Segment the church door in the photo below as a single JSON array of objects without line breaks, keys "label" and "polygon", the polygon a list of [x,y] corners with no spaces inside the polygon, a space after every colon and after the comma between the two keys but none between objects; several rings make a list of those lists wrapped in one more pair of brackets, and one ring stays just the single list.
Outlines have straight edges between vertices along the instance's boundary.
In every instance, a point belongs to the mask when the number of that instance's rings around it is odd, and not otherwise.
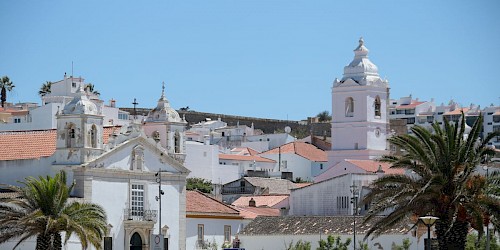
[{"label": "church door", "polygon": [[140,235],[139,235],[136,231],[132,236],[130,240],[130,250],[142,250],[142,239]]}]

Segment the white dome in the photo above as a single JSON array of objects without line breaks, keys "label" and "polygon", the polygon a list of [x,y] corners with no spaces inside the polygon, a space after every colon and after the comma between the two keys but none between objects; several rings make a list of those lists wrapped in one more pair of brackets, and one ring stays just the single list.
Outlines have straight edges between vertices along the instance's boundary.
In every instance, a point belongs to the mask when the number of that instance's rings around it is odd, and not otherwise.
[{"label": "white dome", "polygon": [[98,110],[96,105],[90,100],[89,100],[83,89],[81,85],[79,89],[76,93],[78,95],[74,97],[72,101],[65,105],[64,109],[63,110],[63,114],[85,114],[98,115]]},{"label": "white dome", "polygon": [[374,64],[368,59],[368,54],[369,50],[364,46],[364,42],[363,38],[360,38],[358,47],[354,50],[355,56],[352,62],[348,65],[344,67],[344,75],[341,81],[344,81],[350,78],[358,82],[358,83],[364,80],[371,80],[373,81],[380,78],[378,72],[378,67]]},{"label": "white dome", "polygon": [[162,94],[157,105],[154,109],[150,111],[146,120],[148,122],[184,122],[179,115],[177,111],[170,106],[169,101],[165,98],[164,91],[164,87],[163,85]]}]

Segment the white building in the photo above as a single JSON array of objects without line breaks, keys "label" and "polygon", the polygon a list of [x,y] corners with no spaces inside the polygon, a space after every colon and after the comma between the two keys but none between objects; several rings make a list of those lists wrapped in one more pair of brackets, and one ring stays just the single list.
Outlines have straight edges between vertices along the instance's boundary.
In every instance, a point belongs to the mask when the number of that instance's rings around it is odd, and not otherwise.
[{"label": "white building", "polygon": [[[17,109],[17,113],[13,113],[11,119],[0,122],[0,131],[20,131],[56,129],[57,125],[56,114],[64,109],[65,105],[72,101],[74,97],[80,95],[77,93],[80,86],[84,88],[88,85],[81,76],[77,78],[69,76],[64,75],[64,79],[51,84],[51,92],[42,97],[42,105],[39,107],[33,107],[33,104],[21,109]],[[103,101],[99,99],[99,96],[89,92],[85,92],[89,99],[95,106],[98,111],[103,117],[103,126],[127,125],[129,122],[129,116],[128,112],[122,111],[115,107],[115,101],[111,100],[110,105],[104,105]],[[24,111],[22,114],[20,111]]]},{"label": "white building", "polygon": [[202,249],[209,244],[216,244],[220,250],[223,245],[230,247],[235,235],[249,222],[242,217],[239,211],[200,192],[196,191],[187,191],[186,215],[187,219],[186,248],[188,250]]},{"label": "white building", "polygon": [[[3,154],[0,163],[2,173],[0,183],[11,183],[29,176],[44,175],[51,175],[62,169],[68,172],[68,182],[76,181],[76,186],[72,195],[85,201],[102,205],[108,216],[109,230],[106,234],[114,249],[130,249],[134,246],[149,250],[151,234],[163,233],[171,249],[185,249],[186,237],[186,178],[190,171],[183,166],[182,150],[184,142],[182,136],[176,137],[178,119],[171,123],[168,117],[177,117],[172,109],[153,110],[149,116],[164,118],[153,121],[151,127],[158,126],[160,135],[148,138],[139,124],[131,124],[120,129],[116,127],[104,128],[104,116],[101,109],[91,100],[83,90],[81,84],[72,99],[56,114],[57,130],[36,131],[4,132],[0,133],[0,141],[7,154]],[[73,236],[65,249],[82,249],[77,239]],[[33,249],[36,239],[29,239],[20,249]],[[25,152],[26,148],[14,146],[24,141],[33,152]],[[0,246],[0,248],[11,248],[16,241],[10,241]],[[160,203],[156,200],[157,196],[161,196],[161,214],[158,210]],[[165,101],[163,93],[158,106]],[[163,196],[159,195],[159,188],[163,191]],[[159,137],[164,139],[160,144]]]},{"label": "white building", "polygon": [[387,112],[387,108],[389,100],[389,86],[388,81],[381,78],[378,73],[378,68],[368,58],[368,50],[364,45],[362,37],[359,41],[359,46],[354,50],[355,56],[351,63],[344,67],[344,74],[341,80],[335,79],[332,89],[332,151],[329,152],[329,165],[332,166],[345,159],[373,159],[388,153],[387,146],[388,127],[389,121]]}]

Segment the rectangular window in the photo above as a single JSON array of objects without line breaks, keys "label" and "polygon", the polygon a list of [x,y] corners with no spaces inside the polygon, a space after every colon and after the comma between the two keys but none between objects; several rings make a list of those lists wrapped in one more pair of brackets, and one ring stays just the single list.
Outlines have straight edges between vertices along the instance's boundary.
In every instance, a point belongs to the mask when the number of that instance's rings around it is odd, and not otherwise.
[{"label": "rectangular window", "polygon": [[198,242],[199,244],[203,244],[204,240],[204,224],[198,224],[198,228],[197,232]]},{"label": "rectangular window", "polygon": [[415,109],[406,109],[405,112],[406,115],[410,115],[415,114]]},{"label": "rectangular window", "polygon": [[493,122],[497,123],[500,122],[500,115],[497,115],[493,116]]},{"label": "rectangular window", "polygon": [[231,226],[229,225],[225,225],[224,228],[224,242],[231,242]]},{"label": "rectangular window", "polygon": [[412,117],[407,119],[407,124],[414,124],[415,122],[415,117]]},{"label": "rectangular window", "polygon": [[323,164],[320,164],[320,168],[322,171],[323,167]]},{"label": "rectangular window", "polygon": [[14,118],[14,123],[21,123],[21,119],[19,118]]},{"label": "rectangular window", "polygon": [[429,123],[433,123],[434,121],[434,117],[432,116],[427,116],[427,122]]},{"label": "rectangular window", "polygon": [[144,185],[140,184],[132,184],[131,193],[131,204],[132,216],[143,216],[144,212]]},{"label": "rectangular window", "polygon": [[404,114],[404,110],[396,110],[396,113],[399,114]]}]

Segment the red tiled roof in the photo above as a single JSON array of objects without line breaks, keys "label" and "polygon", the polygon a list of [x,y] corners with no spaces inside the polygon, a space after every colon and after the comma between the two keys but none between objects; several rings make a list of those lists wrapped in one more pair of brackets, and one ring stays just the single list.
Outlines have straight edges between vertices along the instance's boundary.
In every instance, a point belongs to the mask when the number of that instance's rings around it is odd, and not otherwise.
[{"label": "red tiled roof", "polygon": [[469,112],[469,108],[458,108],[452,111],[445,112],[444,115],[460,115],[462,112],[462,110],[465,114],[468,110]]},{"label": "red tiled roof", "polygon": [[404,169],[396,168],[390,168],[391,165],[389,163],[381,162],[373,160],[356,160],[346,159],[345,161],[355,165],[363,169],[368,172],[375,173],[376,173],[380,165],[385,174],[404,174]]},{"label": "red tiled roof", "polygon": [[421,102],[415,101],[417,102],[413,102],[407,105],[400,105],[395,108],[398,109],[408,109],[415,108],[415,107],[424,103],[426,102]]},{"label": "red tiled roof", "polygon": [[240,154],[241,155],[256,155],[261,153],[251,148],[247,147],[238,147],[233,149],[232,148],[231,152],[236,152]]},{"label": "red tiled roof", "polygon": [[226,215],[239,216],[239,211],[212,198],[198,191],[187,191],[186,198],[186,212],[193,214],[199,214]]},{"label": "red tiled roof", "polygon": [[228,160],[247,161],[265,162],[272,163],[276,163],[276,161],[266,158],[255,155],[246,155],[226,154],[219,154],[219,159]]},{"label": "red tiled roof", "polygon": [[239,210],[241,216],[246,219],[253,219],[257,217],[258,216],[280,216],[280,209],[275,208],[263,207],[234,207]]},{"label": "red tiled roof", "polygon": [[295,141],[270,150],[262,153],[263,154],[279,154],[281,150],[281,154],[288,153],[294,153],[307,159],[312,161],[319,162],[326,162],[328,161],[326,152],[322,150],[311,144],[303,142]]},{"label": "red tiled roof", "polygon": [[308,186],[314,184],[310,182],[306,183],[295,183],[296,188],[300,188]]},{"label": "red tiled roof", "polygon": [[233,206],[242,207],[248,207],[249,205],[249,200],[254,199],[256,206],[259,207],[263,206],[272,207],[277,204],[281,202],[289,197],[288,195],[266,195],[262,196],[242,196],[232,203]]},{"label": "red tiled roof", "polygon": [[[51,130],[21,131],[0,132],[0,160],[12,160],[35,159],[51,156],[56,151],[56,141],[57,129],[52,129]],[[104,143],[108,143],[109,135],[114,131],[115,127],[106,127],[103,131],[103,139]]]}]

